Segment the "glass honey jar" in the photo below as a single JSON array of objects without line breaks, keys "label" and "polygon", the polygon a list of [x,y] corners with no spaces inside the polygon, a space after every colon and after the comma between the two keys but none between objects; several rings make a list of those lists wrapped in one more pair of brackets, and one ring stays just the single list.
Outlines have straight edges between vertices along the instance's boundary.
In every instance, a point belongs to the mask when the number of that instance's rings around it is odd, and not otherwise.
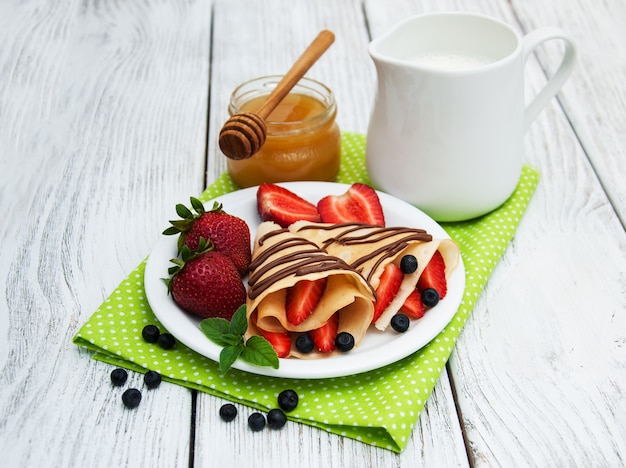
[{"label": "glass honey jar", "polygon": [[[339,128],[335,121],[337,108],[333,92],[322,83],[308,78],[302,78],[269,115],[265,120],[267,128],[267,138],[260,150],[250,158],[238,160],[227,158],[228,171],[235,183],[241,187],[248,187],[267,182],[304,181],[328,181],[333,179],[339,170],[341,141]],[[255,112],[283,76],[267,76],[254,79],[239,85],[231,95],[228,111],[230,116],[242,112]]]}]

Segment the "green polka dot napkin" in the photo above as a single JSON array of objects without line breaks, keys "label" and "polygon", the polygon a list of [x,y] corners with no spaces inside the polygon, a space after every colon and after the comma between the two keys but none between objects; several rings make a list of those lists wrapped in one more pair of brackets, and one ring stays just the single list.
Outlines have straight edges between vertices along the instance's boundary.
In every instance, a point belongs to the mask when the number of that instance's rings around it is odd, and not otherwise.
[{"label": "green polka dot napkin", "polygon": [[[145,343],[140,334],[145,324],[158,323],[147,302],[143,289],[144,261],[139,265],[95,312],[74,337],[74,343],[94,351],[95,359],[140,372],[151,370],[160,372],[165,380],[266,411],[275,407],[278,393],[287,388],[296,389],[301,401],[288,418],[328,431],[398,452],[405,447],[421,411],[444,367],[462,328],[496,264],[509,243],[537,185],[539,176],[535,169],[525,165],[516,191],[506,203],[494,212],[472,221],[442,224],[450,235],[459,245],[466,269],[466,292],[457,313],[443,331],[425,347],[400,361],[383,368],[354,376],[316,380],[296,380],[265,377],[231,369],[225,378],[221,376],[216,363],[198,354],[179,343],[171,350],[163,350],[158,345]],[[345,183],[368,182],[364,161],[365,136],[346,132],[343,136],[342,165],[337,180]],[[237,189],[227,174],[222,174],[200,197],[205,201]]]}]

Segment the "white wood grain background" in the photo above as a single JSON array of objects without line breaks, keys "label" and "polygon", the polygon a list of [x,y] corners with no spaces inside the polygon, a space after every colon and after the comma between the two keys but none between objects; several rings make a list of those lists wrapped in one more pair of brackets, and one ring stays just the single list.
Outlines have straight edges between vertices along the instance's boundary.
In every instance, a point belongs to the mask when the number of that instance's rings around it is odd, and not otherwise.
[{"label": "white wood grain background", "polygon": [[[0,449],[4,466],[339,466],[624,466],[626,455],[626,245],[625,135],[626,5],[620,0],[480,0],[367,0],[143,0],[139,1],[1,0],[0,5],[0,249]],[[229,92],[241,81],[268,73],[282,73],[322,27],[333,30],[338,39],[309,73],[334,89],[339,105],[338,123],[345,130],[365,132],[377,77],[366,50],[368,42],[411,14],[444,10],[474,11],[501,18],[523,32],[554,24],[572,32],[580,48],[578,67],[559,95],[540,115],[525,137],[526,159],[542,171],[542,180],[513,242],[492,277],[458,343],[448,366],[419,420],[407,449],[399,455],[291,422],[280,432],[253,433],[238,425],[223,425],[216,416],[222,400],[168,384],[146,394],[139,411],[127,412],[109,383],[110,366],[96,362],[70,342],[74,333],[131,269],[149,253],[176,204],[199,192],[226,168],[215,137],[225,117]],[[559,46],[545,46],[527,65],[527,92],[534,95],[557,64]]]}]

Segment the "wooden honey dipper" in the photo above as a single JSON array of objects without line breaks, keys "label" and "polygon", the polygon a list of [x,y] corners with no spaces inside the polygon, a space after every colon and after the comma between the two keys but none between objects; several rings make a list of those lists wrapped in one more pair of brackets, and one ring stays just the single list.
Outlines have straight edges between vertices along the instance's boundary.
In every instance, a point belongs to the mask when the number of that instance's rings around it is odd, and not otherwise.
[{"label": "wooden honey dipper", "polygon": [[219,145],[221,150],[227,157],[237,160],[249,158],[260,150],[266,140],[267,132],[265,120],[296,84],[329,47],[334,41],[335,35],[330,31],[323,29],[282,78],[263,103],[255,112],[243,112],[235,114],[226,121],[219,134]]}]

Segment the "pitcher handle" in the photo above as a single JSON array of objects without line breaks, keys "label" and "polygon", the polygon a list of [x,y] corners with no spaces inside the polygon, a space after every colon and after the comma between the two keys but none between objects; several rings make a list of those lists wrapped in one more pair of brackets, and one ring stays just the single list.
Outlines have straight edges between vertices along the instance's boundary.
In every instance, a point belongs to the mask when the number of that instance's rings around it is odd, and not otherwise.
[{"label": "pitcher handle", "polygon": [[571,36],[561,29],[553,27],[546,27],[534,31],[523,37],[523,50],[522,55],[524,65],[532,52],[542,43],[549,40],[560,39],[565,42],[565,49],[562,61],[559,67],[543,88],[526,107],[524,115],[524,131],[526,131],[532,122],[550,99],[556,95],[573,70],[574,66],[576,62],[577,50],[575,43]]}]

